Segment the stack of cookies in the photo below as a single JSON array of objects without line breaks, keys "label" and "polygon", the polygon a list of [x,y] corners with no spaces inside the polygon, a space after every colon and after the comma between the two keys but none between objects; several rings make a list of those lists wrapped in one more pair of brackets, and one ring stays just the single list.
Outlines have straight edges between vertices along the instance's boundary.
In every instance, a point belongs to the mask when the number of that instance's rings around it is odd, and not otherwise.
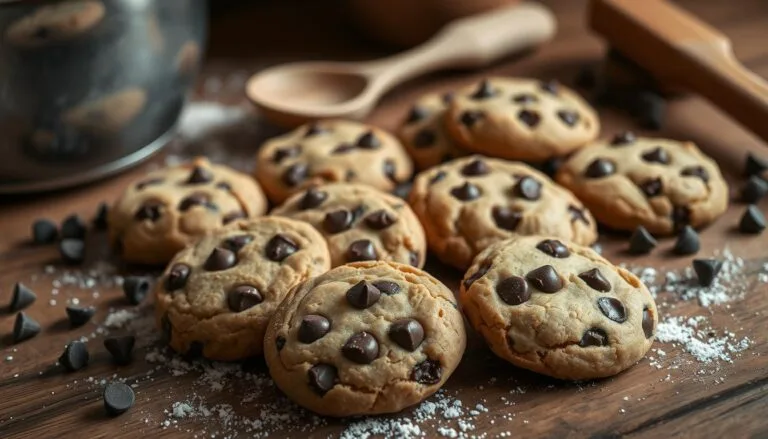
[{"label": "stack of cookies", "polygon": [[[168,265],[155,290],[158,326],[169,345],[183,355],[230,362],[263,354],[275,383],[294,401],[320,414],[339,416],[395,412],[419,402],[439,389],[459,364],[466,345],[464,315],[494,353],[517,366],[562,379],[586,379],[615,375],[640,360],[652,344],[659,315],[652,297],[637,277],[607,261],[588,247],[598,239],[597,223],[621,230],[643,229],[661,235],[710,223],[727,208],[727,188],[715,163],[689,142],[637,138],[628,132],[600,142],[598,115],[576,93],[559,84],[528,79],[490,78],[451,94],[424,96],[409,112],[397,137],[373,126],[351,121],[323,119],[268,141],[259,149],[254,179],[203,159],[157,171],[127,188],[110,212],[110,235],[116,250],[129,262]],[[428,251],[466,275],[454,291],[423,270]],[[413,185],[407,202],[390,193],[411,180]],[[562,161],[553,179],[535,167]],[[275,206],[267,217],[267,197]]]}]

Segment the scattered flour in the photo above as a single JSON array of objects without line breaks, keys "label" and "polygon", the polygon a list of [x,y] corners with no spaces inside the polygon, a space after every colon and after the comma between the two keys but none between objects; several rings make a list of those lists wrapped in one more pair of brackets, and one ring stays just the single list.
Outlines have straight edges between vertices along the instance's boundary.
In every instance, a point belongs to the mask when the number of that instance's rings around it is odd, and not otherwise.
[{"label": "scattered flour", "polygon": [[[680,344],[686,352],[694,356],[699,361],[705,363],[719,360],[733,363],[732,355],[746,350],[751,345],[751,340],[747,337],[739,339],[731,331],[720,337],[716,337],[711,329],[704,327],[707,318],[700,316],[687,318],[681,317],[669,317],[658,324],[656,337],[658,341],[665,343]],[[657,355],[662,356],[666,355],[665,351],[658,350]]]}]

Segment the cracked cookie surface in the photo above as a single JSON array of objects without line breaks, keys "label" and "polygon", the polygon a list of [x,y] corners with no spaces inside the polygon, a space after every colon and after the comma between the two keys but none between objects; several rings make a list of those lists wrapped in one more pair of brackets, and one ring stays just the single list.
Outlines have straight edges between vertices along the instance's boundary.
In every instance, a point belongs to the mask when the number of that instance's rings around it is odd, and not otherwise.
[{"label": "cracked cookie surface", "polygon": [[430,249],[444,262],[464,270],[471,264],[473,257],[490,244],[517,235],[543,234],[552,235],[583,244],[592,244],[597,238],[596,224],[588,210],[567,190],[554,183],[545,175],[522,163],[476,156],[470,156],[454,160],[421,173],[416,177],[409,199],[411,205],[424,227]]},{"label": "cracked cookie surface", "polygon": [[652,345],[657,325],[658,315],[656,305],[646,286],[633,274],[612,264],[589,248],[547,237],[530,236],[514,238],[494,244],[478,255],[462,282],[460,289],[460,303],[471,324],[484,339],[495,354],[517,366],[557,378],[578,380],[611,376],[628,368],[641,359]]},{"label": "cracked cookie surface", "polygon": [[110,209],[108,218],[110,242],[125,261],[152,265],[165,264],[181,249],[206,233],[238,219],[262,215],[266,209],[266,200],[260,187],[247,175],[235,171],[225,166],[212,164],[207,159],[198,158],[180,165],[157,170],[130,184]]},{"label": "cracked cookie surface", "polygon": [[466,340],[462,317],[450,290],[429,274],[407,265],[377,261],[353,263],[338,267],[301,285],[281,305],[270,323],[265,339],[265,356],[271,375],[280,389],[297,403],[317,413],[333,416],[367,415],[396,412],[421,401],[439,389],[458,365],[465,348]]},{"label": "cracked cookie surface", "polygon": [[288,199],[285,203],[272,211],[273,215],[285,216],[310,223],[326,238],[331,255],[332,266],[363,260],[387,260],[422,267],[426,258],[426,243],[423,228],[410,207],[402,199],[367,186],[356,184],[337,183],[313,187]]},{"label": "cracked cookie surface", "polygon": [[170,346],[178,352],[192,357],[201,356],[212,360],[231,361],[261,354],[264,335],[269,319],[290,290],[303,281],[330,269],[330,259],[326,245],[321,235],[308,224],[286,218],[262,217],[250,220],[241,220],[210,234],[178,253],[170,263],[155,287],[156,315],[158,324]]},{"label": "cracked cookie surface", "polygon": [[659,234],[672,234],[687,225],[697,228],[710,224],[728,208],[728,188],[716,163],[701,152],[694,143],[654,138],[636,138],[632,133],[626,132],[617,135],[612,139],[600,142],[579,151],[562,165],[555,178],[558,182],[572,191],[593,213],[599,222],[618,230],[632,230],[641,225],[651,232]]}]

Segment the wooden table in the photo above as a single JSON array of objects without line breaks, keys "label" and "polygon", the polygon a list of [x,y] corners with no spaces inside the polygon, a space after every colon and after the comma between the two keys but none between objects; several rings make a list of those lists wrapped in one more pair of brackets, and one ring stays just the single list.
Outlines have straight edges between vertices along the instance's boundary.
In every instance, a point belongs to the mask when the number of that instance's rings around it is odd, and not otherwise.
[{"label": "wooden table", "polygon": [[[206,437],[218,431],[218,438],[234,432],[215,417],[176,420],[162,412],[196,392],[210,404],[231,403],[242,416],[257,418],[262,402],[287,406],[274,389],[267,389],[250,402],[242,403],[243,394],[254,385],[229,379],[227,388],[219,391],[200,383],[198,371],[174,377],[167,367],[147,363],[145,355],[152,348],[152,328],[143,324],[151,313],[151,303],[138,308],[136,360],[128,367],[112,366],[98,334],[89,344],[92,359],[88,369],[68,374],[52,367],[67,341],[95,332],[95,324],[71,331],[66,325],[64,309],[68,297],[99,307],[94,322],[102,323],[111,308],[128,308],[117,287],[97,283],[98,297],[91,290],[63,284],[54,296],[54,280],[62,280],[65,268],[59,264],[55,247],[32,247],[28,242],[30,222],[38,216],[60,220],[72,212],[90,218],[98,201],[113,199],[124,185],[152,165],[144,165],[121,176],[62,193],[0,200],[0,302],[8,301],[13,283],[20,280],[38,292],[39,299],[27,312],[41,323],[44,331],[35,339],[13,346],[10,340],[14,315],[0,312],[0,437],[129,437],[146,435]],[[446,398],[462,400],[465,419],[475,427],[468,434],[562,437],[767,437],[768,343],[765,326],[768,321],[768,283],[750,285],[743,299],[704,309],[694,301],[679,301],[669,295],[660,295],[662,317],[705,315],[718,335],[727,330],[751,339],[751,346],[731,362],[701,364],[678,346],[656,343],[666,356],[655,351],[633,368],[616,377],[589,383],[563,383],[519,370],[492,356],[473,334],[464,361],[446,386]],[[357,37],[336,11],[337,2],[263,2],[225,9],[213,20],[211,50],[197,92],[198,98],[242,105],[241,84],[245,74],[269,64],[292,59],[321,58],[358,59],[384,55],[386,51]],[[569,84],[581,64],[598,61],[604,47],[584,27],[584,1],[550,0],[561,24],[557,40],[535,53],[474,73],[450,72],[411,82],[387,96],[369,121],[388,129],[396,128],[410,102],[427,90],[448,90],[484,75],[498,74],[556,78]],[[720,163],[735,189],[741,184],[740,171],[746,151],[768,152],[760,142],[703,101],[692,97],[673,101],[663,135],[694,140]],[[738,58],[757,73],[768,77],[768,4],[764,0],[716,1],[686,0],[678,2],[725,32],[734,42]],[[768,235],[745,237],[733,231],[744,206],[735,202],[727,214],[703,233],[702,257],[727,244],[737,255],[757,262],[767,256]],[[136,407],[119,418],[109,419],[102,412],[99,381],[114,376],[138,382]],[[674,270],[690,264],[691,257],[674,258],[662,249],[647,257],[631,258],[622,252],[627,237],[607,235],[600,238],[605,254],[614,261]],[[304,413],[261,431],[277,436],[324,437],[340,433],[350,421],[325,420],[313,428],[301,424],[314,419]],[[229,148],[249,157],[265,135],[276,131],[258,119],[245,133],[224,133]],[[89,253],[84,272],[101,260],[110,261],[121,274],[143,270],[122,266],[110,256],[102,232],[89,233]],[[606,135],[622,128],[634,128],[630,120],[615,112],[602,112]],[[455,419],[440,417],[418,424],[427,437],[437,436],[437,426],[459,429]],[[456,288],[460,274],[430,261],[428,269],[438,272],[449,286]],[[251,378],[266,383],[264,364],[247,364]],[[468,413],[477,403],[488,409],[473,417]],[[668,249],[673,241],[663,240],[659,248]],[[762,211],[768,210],[768,200],[762,201]],[[414,417],[409,410],[399,416]]]}]

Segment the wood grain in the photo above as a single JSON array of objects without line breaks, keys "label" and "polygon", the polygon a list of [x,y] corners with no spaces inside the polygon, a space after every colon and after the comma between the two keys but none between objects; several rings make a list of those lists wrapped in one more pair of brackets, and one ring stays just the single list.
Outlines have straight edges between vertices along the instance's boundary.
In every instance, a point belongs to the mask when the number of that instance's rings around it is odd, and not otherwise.
[{"label": "wood grain", "polygon": [[[517,437],[768,437],[768,423],[764,415],[768,402],[768,338],[764,329],[768,320],[768,284],[753,283],[742,300],[709,309],[665,295],[662,315],[705,315],[720,334],[727,329],[752,340],[750,348],[731,362],[702,365],[678,347],[655,343],[667,353],[657,370],[648,358],[618,377],[587,383],[562,383],[512,367],[494,356],[471,334],[466,357],[446,387],[449,394],[458,395],[466,407],[481,403],[490,410],[472,419],[476,429],[467,433],[496,437],[507,430]],[[238,388],[217,392],[195,384],[198,373],[172,377],[166,368],[156,369],[144,359],[151,338],[145,329],[140,334],[135,362],[127,367],[112,366],[98,336],[90,345],[92,363],[82,372],[64,373],[53,367],[66,342],[93,331],[94,325],[71,331],[65,323],[64,299],[69,296],[99,307],[95,321],[103,321],[110,307],[125,308],[118,288],[104,288],[96,300],[90,290],[62,287],[55,306],[49,305],[52,276],[44,274],[45,265],[55,264],[58,277],[62,270],[54,247],[32,247],[28,242],[30,220],[43,216],[59,221],[72,212],[89,219],[99,201],[113,199],[124,186],[147,169],[148,164],[106,181],[56,194],[0,199],[0,304],[7,303],[13,283],[22,279],[41,296],[27,312],[44,326],[41,336],[13,347],[10,343],[14,315],[0,311],[0,438],[88,436],[93,437],[191,437],[193,431],[205,436],[217,428],[209,423],[183,419],[177,426],[162,430],[163,411],[194,390],[211,401],[238,403],[246,389]],[[223,8],[213,24],[210,55],[197,91],[198,98],[242,104],[241,89],[226,82],[263,66],[291,59],[363,59],[381,56],[389,50],[370,44],[351,31],[335,8],[339,2],[301,2],[301,14],[294,13],[296,2],[257,2]],[[560,30],[555,41],[541,50],[474,73],[452,72],[414,81],[388,95],[369,120],[389,130],[396,127],[415,98],[423,92],[448,90],[486,75],[500,74],[556,78],[568,83],[581,65],[599,60],[602,50],[601,43],[584,29],[584,1],[548,0],[558,15]],[[694,140],[720,163],[734,189],[740,185],[740,168],[746,151],[768,153],[764,145],[700,98],[687,97],[671,103],[665,135]],[[761,76],[768,76],[768,48],[763,44],[768,26],[768,5],[762,0],[742,0],[731,2],[686,0],[678,2],[731,37],[738,59]],[[747,238],[733,231],[744,206],[735,202],[726,215],[702,233],[702,256],[727,246],[753,262],[766,260],[768,235]],[[105,418],[97,385],[88,384],[88,377],[111,379],[112,375],[139,380],[136,407],[117,419]],[[607,234],[600,238],[606,254],[611,260],[675,270],[690,264],[691,258],[673,258],[665,250],[673,244],[667,239],[651,257],[631,257],[624,254],[625,237]],[[274,128],[259,123],[244,133],[225,133],[228,149],[249,156],[265,135],[274,133]],[[140,272],[144,269],[122,266],[112,259],[101,231],[89,235],[87,267],[101,259],[116,263],[121,273]],[[347,421],[329,420],[309,433],[277,432],[273,437],[324,437],[338,435]],[[601,114],[606,134],[633,125],[624,115],[605,111]],[[455,289],[461,274],[430,260],[428,268]],[[237,410],[253,413],[279,396],[275,391],[265,391],[254,404]],[[427,437],[435,437],[437,424],[457,427],[454,421],[441,419],[422,427]],[[224,87],[214,93],[209,78],[224,78]],[[266,368],[258,362],[248,367],[262,377]],[[149,302],[138,311],[151,314]],[[768,199],[760,205],[766,212]]]}]

